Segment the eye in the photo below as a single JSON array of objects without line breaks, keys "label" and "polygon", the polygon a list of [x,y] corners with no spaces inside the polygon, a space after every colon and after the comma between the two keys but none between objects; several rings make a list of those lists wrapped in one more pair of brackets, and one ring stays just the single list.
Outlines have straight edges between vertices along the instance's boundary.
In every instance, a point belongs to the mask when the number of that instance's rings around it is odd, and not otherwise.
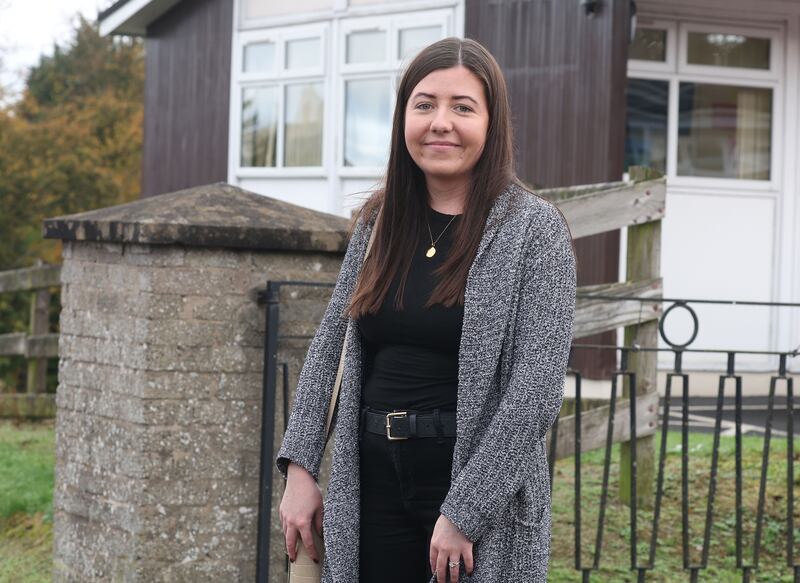
[{"label": "eye", "polygon": [[424,102],[416,105],[415,108],[418,109],[422,108],[424,106],[429,106],[432,104],[425,102]]},{"label": "eye", "polygon": [[471,108],[465,105],[461,104],[460,104],[455,107],[460,108],[464,108],[464,109],[460,111],[464,112],[471,112],[472,110]]}]

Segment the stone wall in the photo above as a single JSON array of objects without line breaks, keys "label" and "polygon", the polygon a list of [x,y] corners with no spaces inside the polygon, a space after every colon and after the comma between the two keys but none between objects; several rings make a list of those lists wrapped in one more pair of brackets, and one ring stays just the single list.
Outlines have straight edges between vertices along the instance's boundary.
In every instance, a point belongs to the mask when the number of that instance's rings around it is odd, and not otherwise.
[{"label": "stone wall", "polygon": [[[256,293],[270,280],[336,281],[342,253],[329,252],[216,248],[181,245],[69,240],[64,241],[59,352],[59,384],[57,393],[54,582],[238,582],[255,580],[265,308],[257,303]],[[282,292],[280,335],[313,335],[332,288],[292,286]],[[275,472],[273,486],[272,581],[285,581],[285,555],[277,508],[282,492],[282,478]],[[288,364],[290,387],[294,388],[309,338],[281,341],[278,361]],[[279,445],[283,426],[283,407],[279,377],[275,442]]]}]

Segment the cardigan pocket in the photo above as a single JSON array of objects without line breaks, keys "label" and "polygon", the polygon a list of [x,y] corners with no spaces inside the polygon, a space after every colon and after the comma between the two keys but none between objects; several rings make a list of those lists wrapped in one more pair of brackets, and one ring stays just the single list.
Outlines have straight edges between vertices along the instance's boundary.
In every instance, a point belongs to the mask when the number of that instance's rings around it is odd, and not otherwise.
[{"label": "cardigan pocket", "polygon": [[518,525],[537,528],[542,524],[545,512],[545,502],[543,493],[538,491],[535,480],[526,480],[515,494],[513,500],[512,507],[513,519]]},{"label": "cardigan pocket", "polygon": [[535,479],[528,479],[514,496],[512,505],[513,517],[513,541],[511,547],[511,554],[513,558],[509,566],[510,576],[503,580],[544,583],[546,579],[549,550],[549,533],[546,527],[546,509],[543,497],[537,492]]}]

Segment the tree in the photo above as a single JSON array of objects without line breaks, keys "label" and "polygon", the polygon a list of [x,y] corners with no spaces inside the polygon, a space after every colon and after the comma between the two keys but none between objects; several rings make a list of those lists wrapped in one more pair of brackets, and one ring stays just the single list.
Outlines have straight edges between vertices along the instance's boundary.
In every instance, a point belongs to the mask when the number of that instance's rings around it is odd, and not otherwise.
[{"label": "tree", "polygon": [[31,215],[23,224],[24,251],[20,254],[17,245],[7,246],[4,235],[0,255],[0,269],[28,265],[38,258],[51,262],[59,261],[60,249],[58,242],[40,239],[41,220],[46,217],[77,212],[134,200],[139,196],[142,133],[144,69],[142,44],[138,40],[101,37],[97,25],[80,17],[67,47],[55,46],[53,56],[42,56],[38,64],[29,73],[22,98],[6,111],[9,135],[0,142],[0,157],[8,159],[9,168],[0,175],[0,202],[26,206]]},{"label": "tree", "polygon": [[[56,45],[52,56],[42,56],[27,76],[25,89],[17,102],[0,109],[0,270],[31,266],[38,258],[50,263],[60,263],[61,242],[42,238],[42,219],[49,217],[74,213],[131,201],[139,198],[142,137],[144,70],[143,45],[138,39],[101,37],[96,23],[79,16],[70,41],[64,47]],[[27,313],[14,298],[0,296],[0,333],[24,331]],[[0,382],[14,372],[0,360]]]}]

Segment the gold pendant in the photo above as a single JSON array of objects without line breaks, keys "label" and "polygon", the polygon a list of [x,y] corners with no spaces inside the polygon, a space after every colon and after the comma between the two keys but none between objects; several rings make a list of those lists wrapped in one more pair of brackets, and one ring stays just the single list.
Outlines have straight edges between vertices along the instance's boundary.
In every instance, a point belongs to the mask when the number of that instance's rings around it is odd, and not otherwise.
[{"label": "gold pendant", "polygon": [[426,255],[429,259],[430,258],[434,256],[436,252],[436,250],[434,246],[432,246],[427,250]]}]

